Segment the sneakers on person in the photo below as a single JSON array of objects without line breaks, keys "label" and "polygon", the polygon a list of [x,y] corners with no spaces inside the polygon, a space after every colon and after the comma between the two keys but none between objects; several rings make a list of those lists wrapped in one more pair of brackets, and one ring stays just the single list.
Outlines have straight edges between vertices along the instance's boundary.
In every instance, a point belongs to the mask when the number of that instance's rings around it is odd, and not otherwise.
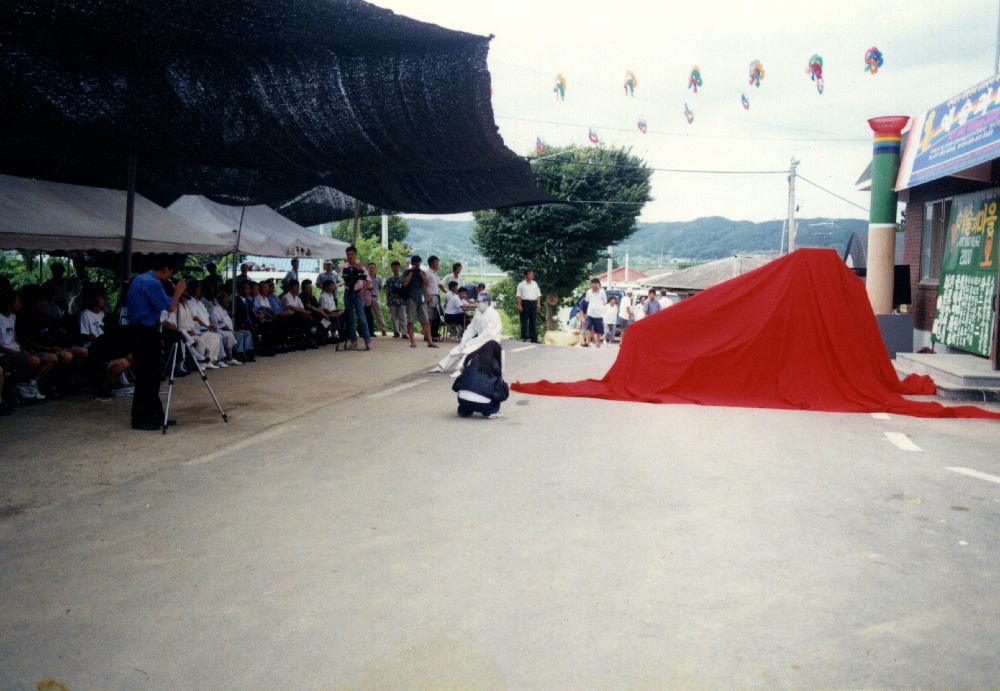
[{"label": "sneakers on person", "polygon": [[495,419],[503,417],[503,415],[501,412],[498,412],[487,415],[487,419]]},{"label": "sneakers on person", "polygon": [[428,370],[427,373],[442,373],[445,371],[444,370],[440,365],[436,365],[436,366]]},{"label": "sneakers on person", "polygon": [[17,383],[14,387],[19,397],[25,400],[35,400],[34,390],[29,383]]},{"label": "sneakers on person", "polygon": [[213,370],[221,368],[216,364],[211,362],[207,362],[202,365],[204,369],[209,370]]},{"label": "sneakers on person", "polygon": [[241,366],[244,364],[241,362],[234,357],[225,361],[225,364],[229,366]]},{"label": "sneakers on person", "polygon": [[33,379],[28,382],[33,392],[35,400],[45,400],[47,395],[43,395],[39,388],[38,382]]},{"label": "sneakers on person", "polygon": [[223,360],[219,360],[214,363],[218,368],[228,368],[228,364],[224,361]]}]

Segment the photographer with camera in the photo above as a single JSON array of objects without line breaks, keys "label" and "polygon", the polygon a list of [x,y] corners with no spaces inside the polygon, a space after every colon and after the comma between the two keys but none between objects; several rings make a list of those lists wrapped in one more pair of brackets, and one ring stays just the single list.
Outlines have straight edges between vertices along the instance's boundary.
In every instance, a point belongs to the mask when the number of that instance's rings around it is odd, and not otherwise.
[{"label": "photographer with camera", "polygon": [[[364,292],[371,289],[371,283],[366,267],[357,260],[357,249],[353,246],[349,246],[345,252],[347,261],[341,268],[341,274],[344,285],[344,315],[351,344],[349,349],[358,351],[358,331],[365,342],[365,350],[371,350],[371,338],[364,308]],[[357,321],[357,331],[352,318],[352,312]]]},{"label": "photographer with camera", "polygon": [[127,303],[133,362],[132,369],[136,381],[132,405],[132,428],[138,430],[159,431],[163,422],[164,411],[159,396],[161,365],[160,318],[162,311],[175,312],[187,286],[183,278],[174,286],[172,297],[168,296],[162,284],[173,275],[173,267],[168,256],[156,256],[152,264],[152,269],[136,276],[132,281],[127,294]]}]

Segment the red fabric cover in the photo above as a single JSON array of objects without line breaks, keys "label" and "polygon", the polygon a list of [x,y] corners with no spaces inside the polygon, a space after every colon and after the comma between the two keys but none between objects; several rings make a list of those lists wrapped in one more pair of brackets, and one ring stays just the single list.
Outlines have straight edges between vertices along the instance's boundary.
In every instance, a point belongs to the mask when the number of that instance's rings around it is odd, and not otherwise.
[{"label": "red fabric cover", "polygon": [[715,286],[631,325],[625,333],[617,359],[603,379],[563,383],[548,382],[514,383],[511,389],[532,394],[588,397],[658,403],[673,403],[847,412],[887,412],[922,417],[963,417],[1000,419],[1000,414],[971,406],[946,407],[936,402],[918,402],[905,399],[902,394],[935,394],[935,384],[928,376],[912,375],[900,382],[882,340],[863,283],[831,249],[801,249],[753,271]]}]

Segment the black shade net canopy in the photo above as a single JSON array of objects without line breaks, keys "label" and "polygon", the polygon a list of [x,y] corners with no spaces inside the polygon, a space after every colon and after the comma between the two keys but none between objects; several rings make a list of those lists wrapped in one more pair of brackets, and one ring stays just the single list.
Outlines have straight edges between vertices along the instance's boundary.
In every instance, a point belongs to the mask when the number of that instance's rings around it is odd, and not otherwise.
[{"label": "black shade net canopy", "polygon": [[505,147],[493,119],[487,56],[490,38],[444,29],[356,0],[8,0],[0,4],[0,172],[87,185],[123,188],[128,156],[138,157],[137,191],[163,205],[184,194],[202,194],[224,203],[269,204],[297,222],[308,225],[352,216],[356,198],[372,208],[401,212],[446,213],[553,201],[537,185],[526,161]]}]

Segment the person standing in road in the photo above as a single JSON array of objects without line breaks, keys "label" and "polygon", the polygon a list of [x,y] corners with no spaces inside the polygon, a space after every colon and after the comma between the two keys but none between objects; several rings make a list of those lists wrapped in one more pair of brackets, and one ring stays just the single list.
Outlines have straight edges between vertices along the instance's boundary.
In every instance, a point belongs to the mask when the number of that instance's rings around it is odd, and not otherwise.
[{"label": "person standing in road", "polygon": [[634,320],[633,305],[633,297],[632,290],[628,289],[623,297],[619,306],[618,314],[619,332],[623,333]]},{"label": "person standing in road", "polygon": [[139,430],[158,431],[163,423],[164,413],[159,394],[161,365],[160,348],[160,319],[162,311],[175,312],[179,301],[186,291],[186,282],[181,278],[174,287],[172,298],[168,296],[162,284],[173,275],[173,268],[167,256],[157,256],[152,263],[153,269],[134,277],[126,295],[131,335],[132,371],[135,378],[135,385],[131,413],[133,429]]},{"label": "person standing in road", "polygon": [[[601,288],[599,279],[593,277],[590,289],[586,294],[587,306],[587,314],[586,329],[590,338],[594,341],[595,347],[600,348],[601,342],[604,336],[604,328],[603,319],[607,303],[606,292]],[[588,347],[585,342],[584,347]]]},{"label": "person standing in road", "polygon": [[534,280],[533,269],[527,269],[524,273],[524,279],[518,284],[516,292],[516,306],[520,316],[521,341],[529,341],[538,344],[537,331],[537,323],[538,313],[541,307],[541,293],[540,288]]},{"label": "person standing in road", "polygon": [[[349,349],[358,350],[358,331],[364,341],[366,350],[371,349],[371,338],[367,321],[365,315],[363,294],[370,286],[369,278],[365,266],[357,260],[357,250],[353,245],[345,249],[346,262],[342,267],[341,273],[344,284],[344,316],[349,337],[351,341]],[[355,327],[355,323],[352,319],[352,313],[357,322],[357,331]]]},{"label": "person standing in road", "polygon": [[651,316],[657,312],[660,311],[661,307],[660,303],[657,298],[655,289],[650,289],[648,293],[648,298],[645,304],[645,312],[646,316]]},{"label": "person standing in road", "polygon": [[406,302],[407,322],[406,329],[411,348],[416,348],[414,324],[420,322],[428,347],[433,348],[439,347],[433,342],[425,301],[426,285],[429,280],[428,275],[421,267],[422,259],[415,254],[411,259],[410,266],[402,280],[403,290],[406,296]]},{"label": "person standing in road", "polygon": [[440,295],[440,280],[438,273],[440,262],[438,257],[430,255],[425,272],[426,281],[425,286],[425,305],[431,327],[431,333],[434,342],[438,341],[441,324]]},{"label": "person standing in road", "polygon": [[394,260],[390,266],[392,275],[387,278],[385,283],[386,297],[386,303],[389,307],[393,330],[394,338],[404,337],[407,333],[406,295],[403,289],[403,279],[400,262]]},{"label": "person standing in road", "polygon": [[386,336],[386,329],[382,307],[380,301],[380,295],[383,284],[383,279],[377,275],[377,268],[374,262],[368,264],[368,271],[371,283],[370,296],[370,312],[373,318],[369,318],[369,326],[374,336],[375,324],[377,322],[381,331],[382,337]]}]

